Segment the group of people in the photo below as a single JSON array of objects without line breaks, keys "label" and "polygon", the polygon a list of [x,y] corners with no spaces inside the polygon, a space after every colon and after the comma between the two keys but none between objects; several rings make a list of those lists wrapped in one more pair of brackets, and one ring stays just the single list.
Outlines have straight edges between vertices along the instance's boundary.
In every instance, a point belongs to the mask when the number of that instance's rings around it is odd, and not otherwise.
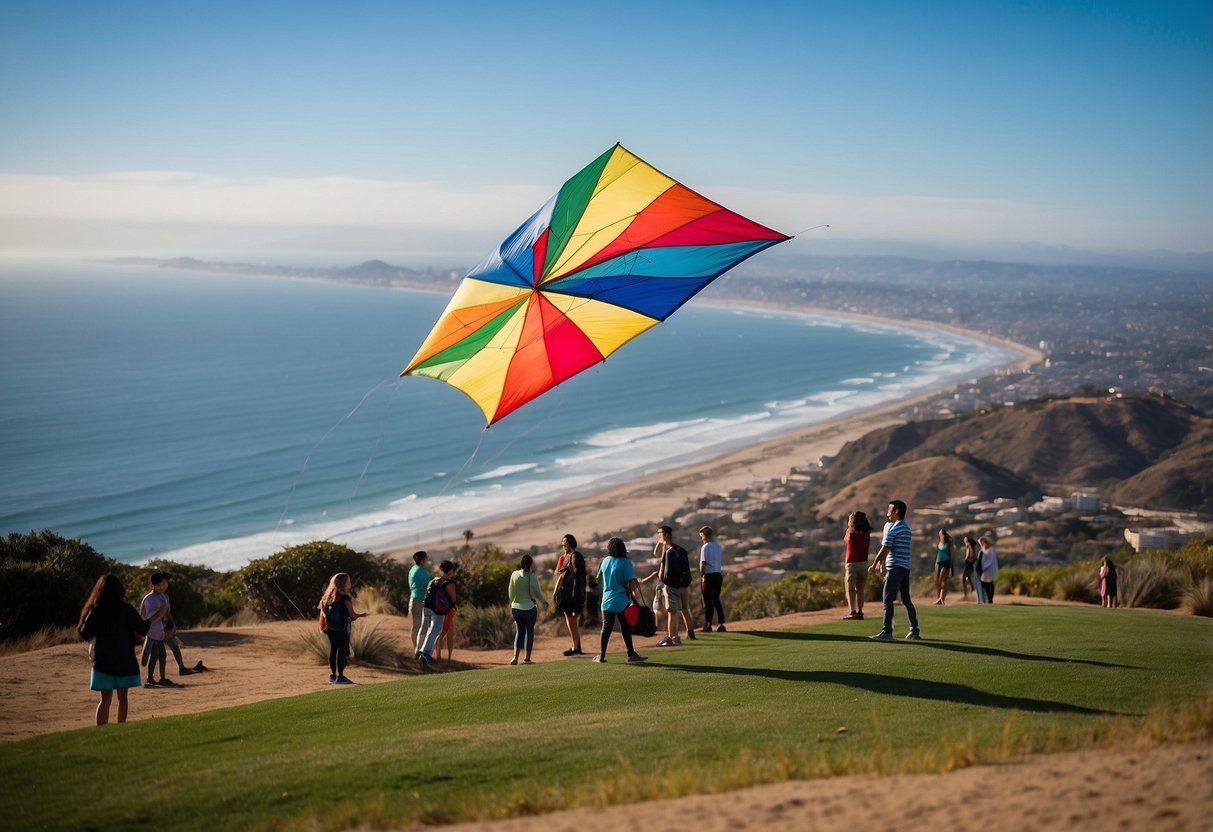
[{"label": "group of people", "polygon": [[[633,623],[624,613],[630,605],[646,606],[641,584],[655,580],[653,611],[664,616],[666,634],[657,647],[681,646],[683,625],[688,638],[694,639],[696,628],[691,616],[690,587],[693,581],[688,552],[673,542],[670,526],[661,526],[653,552],[659,566],[647,577],[638,579],[624,542],[619,538],[611,538],[593,576],[573,534],[564,535],[555,568],[555,581],[550,596],[544,594],[539,584],[532,555],[524,555],[508,580],[508,596],[516,633],[510,665],[533,664],[535,630],[540,608],[554,607],[562,616],[572,644],[563,654],[569,657],[584,655],[581,625],[591,586],[599,590],[603,623],[594,662],[605,662],[608,644],[617,624],[623,638],[629,664],[647,660],[635,650]],[[455,575],[457,564],[443,560],[439,577],[430,576],[427,552],[415,552],[409,574],[411,639],[416,659],[428,670],[432,665],[435,647],[445,637],[450,652],[451,625],[457,606]],[[713,617],[717,622],[715,631],[725,631],[725,615],[720,596],[723,579],[721,568],[723,550],[710,526],[700,528],[699,577],[706,616],[702,631],[711,632]],[[348,624],[358,617],[348,596],[348,575],[335,575],[321,603],[322,610],[339,599],[346,608],[337,614],[346,633],[332,633],[332,616],[329,621],[333,652],[330,661],[330,681],[340,684],[350,683],[344,677],[344,658],[348,652]]]},{"label": "group of people", "polygon": [[[681,647],[683,626],[689,639],[695,639],[696,626],[691,614],[690,587],[694,579],[687,550],[672,541],[672,528],[664,524],[659,528],[652,555],[658,566],[646,577],[638,579],[623,539],[616,537],[608,541],[606,557],[602,558],[593,577],[589,575],[585,560],[573,535],[567,533],[562,540],[562,552],[556,563],[552,602],[563,615],[572,643],[565,656],[583,656],[580,626],[587,598],[587,588],[591,584],[599,588],[602,619],[598,650],[592,661],[604,663],[610,640],[617,623],[626,649],[628,663],[638,663],[648,660],[635,649],[633,629],[636,623],[626,614],[630,606],[647,607],[641,584],[654,580],[654,615],[664,614],[665,636],[656,647]],[[702,632],[711,632],[713,616],[717,621],[716,632],[725,631],[725,614],[720,598],[723,581],[722,566],[723,550],[710,526],[699,528],[700,541],[698,566],[705,617]],[[530,571],[529,556],[523,558],[524,568]],[[529,659],[530,641],[524,645]],[[533,583],[533,591],[538,596],[538,585]],[[520,644],[515,641],[515,658]]]},{"label": "group of people", "polygon": [[[127,590],[119,577],[112,573],[101,576],[94,585],[81,611],[77,628],[80,636],[90,642],[92,665],[90,689],[99,693],[100,698],[95,713],[96,725],[108,724],[115,692],[118,700],[117,721],[122,724],[128,717],[128,690],[133,687],[168,688],[185,687],[166,676],[167,652],[173,652],[180,677],[208,670],[202,660],[187,668],[183,658],[167,592],[171,577],[163,571],[155,571],[149,576],[150,590],[141,600],[139,612],[125,600]],[[143,643],[141,658],[136,658],[135,649],[141,638]],[[147,679],[141,683],[140,664],[146,667]]]},{"label": "group of people", "polygon": [[[905,521],[907,507],[902,500],[891,500],[886,509],[886,521],[876,558],[868,565],[872,526],[865,512],[857,511],[849,515],[845,536],[844,579],[849,611],[843,620],[862,620],[868,573],[884,576],[882,630],[871,637],[877,640],[893,640],[893,604],[899,597],[908,617],[910,629],[905,638],[918,641],[921,637],[916,610],[911,599],[909,575],[911,562],[912,531]],[[971,588],[979,604],[993,604],[998,563],[994,539],[986,534],[977,538],[964,535],[964,560],[961,580],[965,601]],[[949,580],[953,573],[954,547],[951,535],[942,527],[937,534],[934,574],[937,596],[935,605],[945,605]]]}]

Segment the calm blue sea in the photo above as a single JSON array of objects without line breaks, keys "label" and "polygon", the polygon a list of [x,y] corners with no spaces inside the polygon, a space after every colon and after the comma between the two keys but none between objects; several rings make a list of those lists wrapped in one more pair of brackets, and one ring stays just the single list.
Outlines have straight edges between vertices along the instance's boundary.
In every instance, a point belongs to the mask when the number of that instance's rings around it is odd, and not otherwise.
[{"label": "calm blue sea", "polygon": [[230,569],[294,543],[324,538],[375,551],[458,535],[490,517],[586,493],[958,378],[970,377],[1007,360],[1007,352],[980,341],[813,316],[737,310],[692,303],[605,361],[484,431],[481,411],[459,391],[431,379],[397,377],[448,300],[445,295],[344,285],[81,263],[9,263],[0,267],[0,534],[45,528],[83,539],[108,556],[134,562],[156,556]]}]

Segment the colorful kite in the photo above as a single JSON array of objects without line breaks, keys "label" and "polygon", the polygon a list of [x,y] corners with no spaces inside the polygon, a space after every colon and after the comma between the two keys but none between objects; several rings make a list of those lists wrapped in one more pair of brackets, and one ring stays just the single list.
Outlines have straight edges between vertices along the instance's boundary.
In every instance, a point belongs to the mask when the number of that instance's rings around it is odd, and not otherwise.
[{"label": "colorful kite", "polygon": [[466,277],[419,350],[402,374],[437,378],[465,392],[483,411],[489,426],[558,384],[606,358],[625,343],[664,320],[716,277],[759,251],[791,238],[728,210],[671,179],[617,144],[565,183],[557,194]]}]

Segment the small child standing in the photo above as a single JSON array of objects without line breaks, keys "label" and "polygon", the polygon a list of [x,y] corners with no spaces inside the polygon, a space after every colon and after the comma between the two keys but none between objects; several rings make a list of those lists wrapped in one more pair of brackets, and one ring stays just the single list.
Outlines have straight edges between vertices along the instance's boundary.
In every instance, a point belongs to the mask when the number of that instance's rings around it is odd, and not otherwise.
[{"label": "small child standing", "polygon": [[1114,608],[1118,607],[1117,583],[1118,579],[1116,568],[1111,558],[1105,556],[1102,560],[1100,570],[1100,591],[1102,606],[1109,608]]},{"label": "small child standing", "polygon": [[[169,585],[170,575],[161,571],[155,571],[150,576],[151,591],[142,599],[140,611],[142,618],[150,624],[142,656],[142,663],[147,666],[147,677],[145,683],[146,687],[182,687],[167,678],[165,669],[167,653],[165,644],[166,628],[170,621],[170,603],[166,593]],[[154,673],[157,663],[159,667],[159,681],[155,680]]]}]

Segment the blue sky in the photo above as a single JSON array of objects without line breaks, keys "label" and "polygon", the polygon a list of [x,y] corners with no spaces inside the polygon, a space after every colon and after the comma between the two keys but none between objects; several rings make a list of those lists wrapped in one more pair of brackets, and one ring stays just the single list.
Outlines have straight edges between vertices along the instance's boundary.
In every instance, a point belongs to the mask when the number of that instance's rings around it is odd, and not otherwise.
[{"label": "blue sky", "polygon": [[143,240],[193,240],[183,229],[204,227],[219,249],[305,239],[348,246],[428,243],[438,252],[480,251],[526,217],[569,176],[616,141],[697,190],[790,233],[827,221],[835,238],[922,241],[1031,241],[1109,251],[1136,249],[1213,250],[1213,9],[1210,3],[615,2],[611,3],[238,3],[0,2],[0,251],[34,239],[39,247],[129,247]]}]

